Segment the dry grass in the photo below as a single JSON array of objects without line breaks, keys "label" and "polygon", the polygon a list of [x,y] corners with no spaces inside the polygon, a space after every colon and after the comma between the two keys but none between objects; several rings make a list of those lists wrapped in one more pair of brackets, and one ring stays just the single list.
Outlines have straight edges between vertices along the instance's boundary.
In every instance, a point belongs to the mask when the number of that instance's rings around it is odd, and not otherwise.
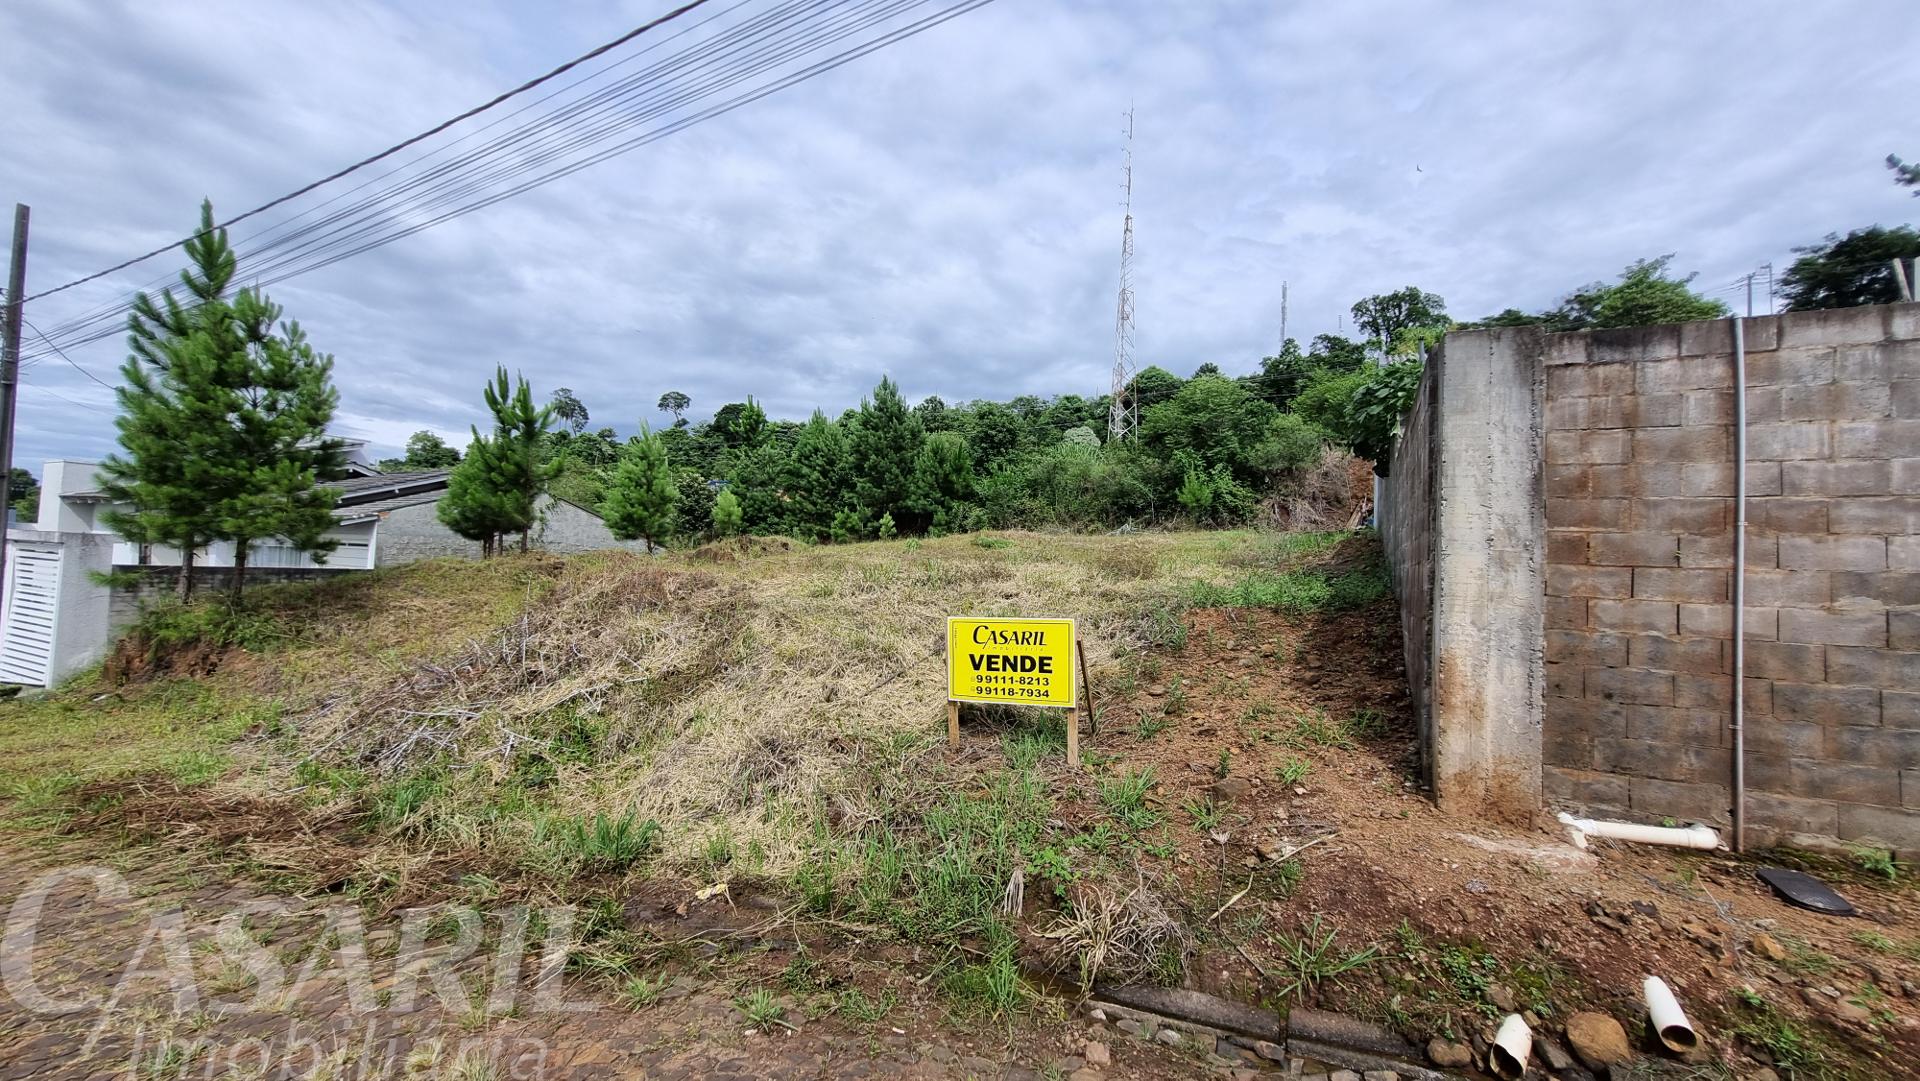
[{"label": "dry grass", "polygon": [[[213,791],[245,795],[299,791],[321,802],[357,792],[378,822],[411,843],[543,855],[555,816],[658,821],[662,858],[687,873],[784,876],[800,865],[823,827],[844,835],[891,810],[877,804],[875,775],[916,773],[943,729],[944,676],[939,649],[946,614],[1074,616],[1097,678],[1114,672],[1116,652],[1141,644],[1140,617],[1194,581],[1230,578],[1246,552],[1265,543],[1258,533],[1151,533],[1117,537],[1008,533],[816,548],[773,542],[735,544],[652,560],[619,552],[580,557],[511,556],[481,563],[446,561],[261,596],[295,634],[271,654],[236,657],[198,685],[221,703],[269,710],[272,724],[203,723],[205,738],[171,741],[236,755],[236,765]],[[0,746],[25,737],[45,704],[0,705]],[[123,691],[134,712],[164,691],[152,685]],[[57,765],[44,753],[34,765],[43,774]],[[54,697],[71,708],[84,689]]]}]

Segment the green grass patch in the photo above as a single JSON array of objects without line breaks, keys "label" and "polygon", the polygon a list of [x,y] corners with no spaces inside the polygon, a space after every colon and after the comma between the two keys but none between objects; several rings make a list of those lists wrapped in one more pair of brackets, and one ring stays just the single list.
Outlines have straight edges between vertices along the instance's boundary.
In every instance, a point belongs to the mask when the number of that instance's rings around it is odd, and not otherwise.
[{"label": "green grass patch", "polygon": [[1230,584],[1196,583],[1189,587],[1188,599],[1196,606],[1268,608],[1298,615],[1347,611],[1367,606],[1387,596],[1392,586],[1384,565],[1337,573],[1310,568],[1278,573],[1255,573]]}]

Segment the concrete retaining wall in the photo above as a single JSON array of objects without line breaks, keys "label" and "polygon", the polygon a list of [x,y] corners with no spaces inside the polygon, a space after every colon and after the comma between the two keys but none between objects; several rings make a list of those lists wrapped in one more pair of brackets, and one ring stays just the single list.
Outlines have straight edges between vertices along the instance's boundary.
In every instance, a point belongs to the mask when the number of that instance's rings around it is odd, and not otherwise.
[{"label": "concrete retaining wall", "polygon": [[[1450,335],[1395,452],[1407,466],[1382,517],[1411,651],[1428,650],[1431,668],[1414,690],[1430,702],[1436,793],[1517,813],[1529,791],[1551,802],[1606,816],[1730,821],[1735,433],[1731,320],[1556,336],[1520,329]],[[1920,849],[1920,304],[1747,319],[1748,551],[1745,579],[1747,828],[1749,844],[1859,842]],[[1430,644],[1423,642],[1417,611],[1423,556],[1431,583]],[[1424,544],[1418,522],[1422,478],[1434,510]],[[1529,474],[1517,460],[1531,440],[1543,469]],[[1529,701],[1537,727],[1529,733],[1520,710],[1498,701]]]}]

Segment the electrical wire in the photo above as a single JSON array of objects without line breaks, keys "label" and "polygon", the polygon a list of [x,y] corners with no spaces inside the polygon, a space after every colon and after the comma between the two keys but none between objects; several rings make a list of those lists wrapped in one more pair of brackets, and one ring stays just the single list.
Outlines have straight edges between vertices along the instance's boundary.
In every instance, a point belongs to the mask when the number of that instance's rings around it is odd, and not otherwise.
[{"label": "electrical wire", "polygon": [[61,359],[96,383],[110,390],[116,389],[113,385],[105,382],[69,357],[63,349],[30,321],[21,315],[21,322],[32,330],[45,341]]},{"label": "electrical wire", "polygon": [[[602,148],[593,147],[863,33],[930,0],[840,0],[828,4],[799,0],[778,7],[560,107],[548,111],[419,174],[397,181],[317,219],[301,222],[321,209],[444,153],[480,133],[469,133],[264,230],[260,247],[239,254],[253,284],[265,286],[325,267],[530,190],[766,97],[982,6],[992,0],[964,0],[712,104]],[[131,305],[124,303],[102,307],[41,334],[49,346],[78,345],[112,336]],[[742,0],[634,54],[495,119],[480,130],[494,128],[747,5]]]},{"label": "electrical wire", "polygon": [[[562,74],[583,63],[705,4],[709,0],[690,0],[679,7],[538,77],[390,147],[287,194],[219,223],[214,229],[227,227],[289,201],[401,151]],[[42,298],[119,271],[176,249],[185,243],[205,235],[204,230],[173,244],[166,245],[89,275],[26,297],[26,301]]]}]

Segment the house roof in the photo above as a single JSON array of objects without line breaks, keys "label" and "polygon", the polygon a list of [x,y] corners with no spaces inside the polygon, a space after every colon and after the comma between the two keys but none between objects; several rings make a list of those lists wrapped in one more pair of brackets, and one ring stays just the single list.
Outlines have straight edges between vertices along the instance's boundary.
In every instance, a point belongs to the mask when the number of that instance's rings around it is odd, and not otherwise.
[{"label": "house roof", "polygon": [[380,501],[396,497],[416,495],[428,491],[438,492],[446,487],[450,470],[434,470],[417,472],[384,474],[361,477],[352,477],[324,485],[341,493],[336,505],[342,508]]},{"label": "house roof", "polygon": [[[435,500],[445,491],[450,473],[448,469],[351,477],[321,485],[340,493],[336,503],[336,514],[343,521],[364,519],[397,508]],[[66,493],[60,498],[78,502],[107,502],[108,496],[98,489]]]}]

